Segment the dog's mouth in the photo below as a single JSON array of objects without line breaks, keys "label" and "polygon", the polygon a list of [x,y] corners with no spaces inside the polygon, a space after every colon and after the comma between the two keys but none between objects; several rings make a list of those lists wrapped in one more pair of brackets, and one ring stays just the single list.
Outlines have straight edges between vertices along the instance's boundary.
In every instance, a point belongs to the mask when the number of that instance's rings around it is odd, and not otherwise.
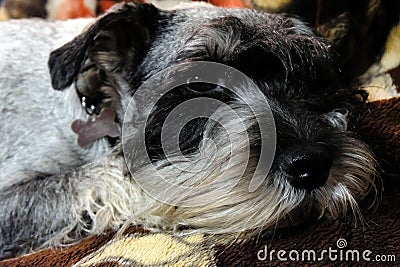
[{"label": "dog's mouth", "polygon": [[81,147],[86,148],[90,147],[94,141],[106,137],[111,145],[113,146],[119,142],[120,132],[120,119],[117,115],[117,113],[120,108],[120,95],[116,83],[113,84],[106,74],[104,70],[100,69],[96,64],[91,63],[89,59],[82,67],[81,70],[74,83],[75,90],[81,102],[82,107],[89,117],[88,121],[76,120],[71,125],[72,130],[78,135],[78,143]]}]

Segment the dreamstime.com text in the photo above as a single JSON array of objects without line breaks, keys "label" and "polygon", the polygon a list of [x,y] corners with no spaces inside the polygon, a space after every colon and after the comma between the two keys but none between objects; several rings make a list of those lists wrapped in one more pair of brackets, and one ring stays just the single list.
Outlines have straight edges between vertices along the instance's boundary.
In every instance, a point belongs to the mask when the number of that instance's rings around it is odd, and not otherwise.
[{"label": "dreamstime.com text", "polygon": [[266,244],[263,249],[260,249],[257,253],[257,259],[261,261],[291,261],[295,262],[306,261],[323,261],[327,260],[332,261],[340,261],[357,262],[361,261],[374,262],[396,262],[396,255],[392,254],[382,255],[377,255],[372,252],[374,251],[368,250],[346,249],[347,245],[347,241],[343,238],[339,238],[336,243],[336,247],[330,247],[326,249],[320,250],[285,250],[281,249],[279,250],[273,249],[269,250]]}]

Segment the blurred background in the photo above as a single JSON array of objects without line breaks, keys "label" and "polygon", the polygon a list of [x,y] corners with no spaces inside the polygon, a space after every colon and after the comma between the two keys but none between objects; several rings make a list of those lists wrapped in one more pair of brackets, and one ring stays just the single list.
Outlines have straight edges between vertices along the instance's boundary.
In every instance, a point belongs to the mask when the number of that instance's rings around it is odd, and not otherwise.
[{"label": "blurred background", "polygon": [[[112,0],[0,0],[0,5],[2,2],[2,8],[0,14],[0,20],[34,17],[57,19],[66,19],[82,17],[92,17],[103,13],[113,5],[117,3],[126,2],[150,2],[155,3],[159,6],[168,8],[169,6],[173,6],[181,2],[190,2],[190,0]],[[215,5],[227,7],[243,7],[251,5],[244,4],[245,0],[210,0],[209,2]],[[283,2],[279,0],[277,2]]]},{"label": "blurred background", "polygon": [[0,13],[0,20],[35,17],[55,19],[68,19],[82,17],[93,17],[99,15],[112,6],[112,5],[123,1],[123,0],[0,0],[2,7]]},{"label": "blurred background", "polygon": [[[126,2],[148,2],[155,3],[157,6],[167,8],[171,7],[183,2],[190,2],[191,0],[0,0],[0,6],[3,1],[2,8],[0,12],[0,20],[34,17],[57,19],[66,19],[82,17],[89,17],[96,16],[103,13],[113,5],[117,3]],[[271,10],[279,10],[291,2],[291,0],[192,0],[195,1],[203,1],[215,5],[223,7],[249,7],[249,8],[257,6]]]}]

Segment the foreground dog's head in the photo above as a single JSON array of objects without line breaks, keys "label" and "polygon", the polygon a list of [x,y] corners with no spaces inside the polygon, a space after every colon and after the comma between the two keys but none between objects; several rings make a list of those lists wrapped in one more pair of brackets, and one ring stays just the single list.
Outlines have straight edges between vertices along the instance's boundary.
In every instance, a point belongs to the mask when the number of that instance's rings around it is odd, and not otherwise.
[{"label": "foreground dog's head", "polygon": [[[364,143],[356,139],[348,130],[348,122],[352,109],[360,100],[360,92],[350,89],[342,89],[332,61],[328,45],[299,20],[281,15],[267,14],[244,9],[227,10],[214,8],[188,9],[173,11],[161,11],[151,5],[126,4],[112,10],[75,39],[52,53],[49,62],[53,88],[61,90],[76,82],[78,91],[89,98],[96,110],[108,107],[115,110],[120,124],[131,97],[141,85],[154,75],[167,68],[190,62],[201,61],[217,62],[236,68],[251,78],[254,84],[243,82],[239,91],[235,93],[223,86],[206,83],[190,83],[179,86],[161,97],[151,111],[146,123],[145,140],[151,163],[146,164],[134,157],[129,166],[136,176],[146,177],[155,187],[158,174],[175,184],[187,186],[190,190],[179,196],[171,196],[172,201],[165,204],[155,201],[144,204],[143,212],[160,218],[172,226],[194,227],[205,232],[221,233],[275,226],[278,221],[298,222],[312,214],[327,214],[336,217],[344,213],[349,206],[357,212],[356,201],[362,199],[372,185],[375,172],[373,157]],[[236,114],[220,110],[213,121],[201,117],[190,121],[178,133],[179,147],[186,160],[169,153],[168,160],[162,144],[162,129],[169,113],[182,103],[200,97],[212,98],[227,104]],[[263,136],[257,117],[272,111],[276,133],[276,150],[271,167],[259,185],[251,189],[251,178],[259,162]],[[129,149],[124,151],[130,155],[141,154],[134,125],[130,125],[130,131],[124,141]],[[220,191],[234,180],[238,182],[230,191]],[[251,148],[246,152],[242,144],[247,143]],[[134,112],[144,113],[145,105]],[[199,166],[203,166],[200,171],[192,171]],[[146,94],[141,94],[142,100],[146,101]],[[196,202],[200,205],[182,205]],[[175,116],[174,120],[179,122],[179,117]],[[263,97],[256,93],[262,91]]]}]

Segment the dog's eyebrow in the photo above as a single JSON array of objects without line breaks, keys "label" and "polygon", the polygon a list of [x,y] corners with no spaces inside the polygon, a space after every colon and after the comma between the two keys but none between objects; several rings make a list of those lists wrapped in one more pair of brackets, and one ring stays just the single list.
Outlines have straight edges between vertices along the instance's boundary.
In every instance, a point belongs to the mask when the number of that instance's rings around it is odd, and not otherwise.
[{"label": "dog's eyebrow", "polygon": [[194,60],[212,60],[221,62],[227,57],[232,54],[241,41],[240,39],[243,28],[244,27],[242,22],[238,17],[232,16],[227,17],[221,17],[213,19],[197,27],[185,43],[185,44],[178,53],[177,60],[180,61],[189,59]]}]

